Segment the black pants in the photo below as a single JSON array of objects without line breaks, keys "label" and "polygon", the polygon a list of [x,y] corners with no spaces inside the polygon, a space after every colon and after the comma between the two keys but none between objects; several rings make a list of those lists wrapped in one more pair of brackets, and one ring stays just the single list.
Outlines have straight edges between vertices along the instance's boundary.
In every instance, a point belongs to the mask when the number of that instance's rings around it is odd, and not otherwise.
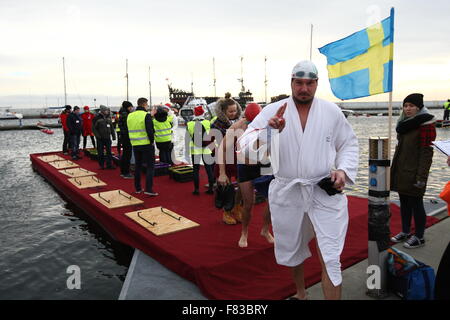
[{"label": "black pants", "polygon": [[167,163],[172,165],[173,163],[171,158],[171,154],[173,147],[173,143],[170,141],[166,142],[162,142],[158,143],[157,141],[156,145],[159,151],[159,156],[160,162]]},{"label": "black pants", "polygon": [[63,144],[62,149],[63,147],[63,153],[68,153],[68,149],[70,148],[70,135],[68,131],[63,130],[64,136]]},{"label": "black pants", "polygon": [[121,149],[123,148],[122,136],[121,136],[120,132],[116,132],[117,136],[117,153],[120,158],[121,153]]},{"label": "black pants", "polygon": [[[86,149],[87,141],[87,137],[89,136],[83,136],[83,149]],[[94,136],[90,136],[93,147],[96,148],[96,145]]]},{"label": "black pants", "polygon": [[444,115],[443,120],[449,120],[450,112],[450,110],[446,109],[444,111]]},{"label": "black pants", "polygon": [[436,274],[435,285],[435,300],[450,300],[450,243],[449,243],[442,257]]},{"label": "black pants", "polygon": [[81,134],[76,134],[74,135],[70,135],[70,142],[72,150],[71,154],[72,158],[75,158],[78,154],[79,149],[80,139]]},{"label": "black pants", "polygon": [[[193,166],[194,186],[195,190],[199,190],[199,179],[200,163],[203,156],[204,155],[198,154],[200,155],[191,155]],[[214,164],[207,164],[204,160],[204,167],[208,177],[209,189],[212,189],[213,185],[215,181],[214,176]]]},{"label": "black pants", "polygon": [[128,136],[121,135],[120,140],[122,145],[123,151],[121,158],[120,165],[121,174],[125,175],[130,173],[130,162],[132,155],[132,146]]},{"label": "black pants", "polygon": [[410,233],[412,216],[414,216],[415,228],[415,235],[420,239],[422,239],[424,235],[426,220],[426,215],[423,203],[423,197],[418,197],[410,196],[399,194],[400,198],[400,204],[402,223],[402,231],[405,233]]},{"label": "black pants", "polygon": [[141,184],[141,175],[142,165],[145,161],[146,165],[146,179],[145,192],[153,192],[153,182],[154,170],[155,154],[155,150],[153,145],[146,145],[142,146],[137,146],[133,147],[133,151],[135,159],[135,179],[134,179],[136,191],[142,191]]},{"label": "black pants", "polygon": [[[111,139],[97,139],[97,140],[98,161],[101,168],[104,168],[105,161],[106,159],[106,165],[108,168],[112,167],[112,158],[111,149],[112,143]],[[105,154],[105,149],[106,151],[106,157]]]}]

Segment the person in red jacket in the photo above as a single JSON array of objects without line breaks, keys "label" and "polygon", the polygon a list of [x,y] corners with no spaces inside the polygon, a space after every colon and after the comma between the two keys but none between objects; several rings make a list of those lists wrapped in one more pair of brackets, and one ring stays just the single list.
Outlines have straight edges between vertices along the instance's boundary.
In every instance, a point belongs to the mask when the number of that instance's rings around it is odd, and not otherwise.
[{"label": "person in red jacket", "polygon": [[89,106],[84,106],[84,112],[81,116],[83,121],[83,129],[82,133],[83,137],[83,150],[86,149],[87,141],[87,137],[90,136],[92,143],[93,147],[96,148],[95,140],[93,131],[92,130],[92,121],[94,117],[94,116],[89,110]]},{"label": "person in red jacket", "polygon": [[71,146],[70,145],[70,140],[69,129],[67,125],[67,118],[71,111],[71,106],[66,104],[65,108],[60,115],[60,121],[62,125],[64,135],[63,148],[63,153],[64,155],[68,155],[68,150]]}]

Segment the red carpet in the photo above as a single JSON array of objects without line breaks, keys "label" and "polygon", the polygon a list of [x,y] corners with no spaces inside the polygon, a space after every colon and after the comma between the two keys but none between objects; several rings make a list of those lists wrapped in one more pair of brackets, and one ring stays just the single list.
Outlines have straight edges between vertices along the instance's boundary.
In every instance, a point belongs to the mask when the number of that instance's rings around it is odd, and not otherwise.
[{"label": "red carpet", "polygon": [[[85,157],[77,162],[81,167],[98,173],[98,177],[109,185],[97,189],[79,190],[68,181],[68,177],[57,172],[58,170],[38,159],[41,154],[32,154],[30,157],[34,168],[63,194],[92,217],[116,239],[146,253],[174,272],[196,284],[205,296],[211,299],[283,299],[295,292],[289,268],[276,265],[272,246],[259,235],[262,223],[261,214],[264,204],[257,205],[254,209],[249,238],[249,248],[243,249],[237,246],[241,229],[241,225],[229,226],[222,223],[222,212],[213,206],[213,196],[204,194],[197,196],[192,195],[193,182],[178,183],[165,176],[154,178],[154,190],[160,194],[157,198],[143,195],[136,196],[145,201],[144,205],[109,210],[88,195],[95,192],[122,189],[130,194],[134,191],[133,180],[124,180],[119,175],[119,170],[98,170],[98,163]],[[124,213],[141,209],[154,207],[160,205],[176,212],[200,224],[200,227],[160,237],[155,236],[125,216]],[[345,248],[341,260],[344,269],[366,258],[368,245],[367,220],[368,203],[367,199],[348,196],[350,219]],[[310,286],[320,281],[320,265],[313,247],[314,256],[305,263],[306,285]],[[392,205],[391,231],[395,234],[400,231],[400,214],[398,206]],[[427,227],[439,221],[436,218],[428,217]],[[202,184],[207,183],[202,168]],[[65,158],[70,158],[56,153]]]}]

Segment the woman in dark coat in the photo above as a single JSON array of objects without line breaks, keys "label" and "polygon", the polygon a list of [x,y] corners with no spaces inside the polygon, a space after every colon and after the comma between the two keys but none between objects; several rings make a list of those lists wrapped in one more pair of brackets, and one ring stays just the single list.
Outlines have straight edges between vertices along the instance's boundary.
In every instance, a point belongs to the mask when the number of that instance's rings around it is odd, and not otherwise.
[{"label": "woman in dark coat", "polygon": [[[402,223],[402,231],[390,239],[396,243],[405,241],[404,247],[409,248],[415,248],[423,246],[425,243],[424,235],[426,219],[426,215],[423,203],[423,197],[425,193],[428,176],[432,161],[433,151],[431,144],[436,138],[435,117],[429,113],[423,104],[423,95],[416,93],[407,96],[403,102],[403,111],[399,119],[396,127],[398,143],[396,147],[392,163],[391,174],[391,190],[399,192]],[[415,234],[410,234],[411,228],[411,222],[413,215],[415,223]]]}]

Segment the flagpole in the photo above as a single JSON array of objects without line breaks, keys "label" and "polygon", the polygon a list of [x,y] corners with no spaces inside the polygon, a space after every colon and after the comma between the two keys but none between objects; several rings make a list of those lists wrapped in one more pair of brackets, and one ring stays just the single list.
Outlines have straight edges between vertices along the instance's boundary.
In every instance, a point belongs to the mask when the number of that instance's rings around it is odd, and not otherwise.
[{"label": "flagpole", "polygon": [[[392,129],[392,92],[393,91],[389,92],[388,115],[388,151],[387,156],[388,154],[388,160],[391,160],[391,149]],[[391,184],[390,177],[390,167],[388,167],[386,180],[387,184],[387,190],[390,190],[390,182]]]},{"label": "flagpole", "polygon": [[310,35],[310,61],[312,61],[312,49],[313,33],[313,24],[311,24]]}]

